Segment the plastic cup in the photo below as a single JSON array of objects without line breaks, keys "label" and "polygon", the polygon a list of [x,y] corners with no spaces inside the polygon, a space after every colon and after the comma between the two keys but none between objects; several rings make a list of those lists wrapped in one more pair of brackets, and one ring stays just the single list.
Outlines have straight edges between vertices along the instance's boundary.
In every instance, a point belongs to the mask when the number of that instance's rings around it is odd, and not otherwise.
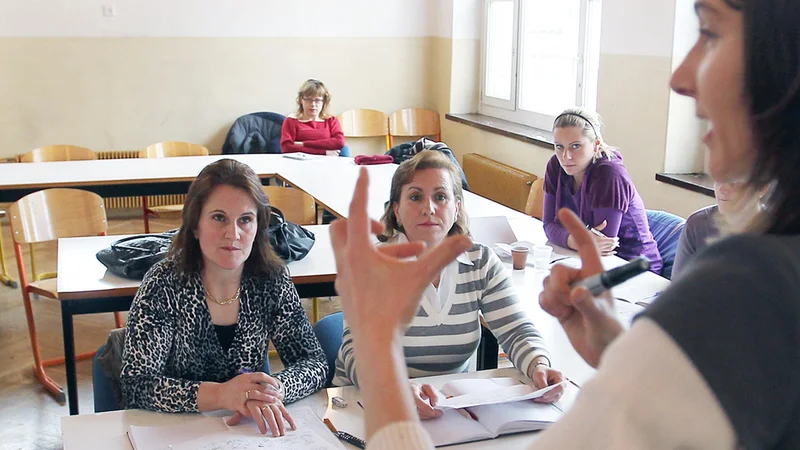
[{"label": "plastic cup", "polygon": [[549,265],[552,251],[552,247],[544,245],[536,246],[532,249],[534,266],[536,270],[548,270]]},{"label": "plastic cup", "polygon": [[516,246],[511,248],[512,256],[512,265],[515,270],[521,270],[525,268],[529,251],[528,247],[520,246]]}]

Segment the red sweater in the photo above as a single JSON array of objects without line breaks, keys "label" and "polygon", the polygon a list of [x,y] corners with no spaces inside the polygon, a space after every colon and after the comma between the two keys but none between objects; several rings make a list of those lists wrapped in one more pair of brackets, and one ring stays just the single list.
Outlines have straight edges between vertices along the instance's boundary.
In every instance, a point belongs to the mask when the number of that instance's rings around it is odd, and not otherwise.
[{"label": "red sweater", "polygon": [[[339,150],[343,148],[345,144],[345,138],[339,122],[336,117],[330,117],[323,122],[317,121],[302,122],[295,118],[287,117],[284,121],[282,126],[281,141],[281,148],[283,153],[288,153],[301,152],[313,154],[325,155],[327,150]],[[294,142],[302,142],[303,146],[295,145]]]}]

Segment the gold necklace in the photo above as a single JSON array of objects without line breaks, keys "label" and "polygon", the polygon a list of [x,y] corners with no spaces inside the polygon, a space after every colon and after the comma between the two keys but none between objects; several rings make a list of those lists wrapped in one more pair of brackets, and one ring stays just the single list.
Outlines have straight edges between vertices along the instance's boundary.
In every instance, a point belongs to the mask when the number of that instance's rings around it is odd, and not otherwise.
[{"label": "gold necklace", "polygon": [[239,299],[241,291],[241,285],[237,290],[235,294],[231,297],[227,299],[221,300],[216,299],[204,286],[204,291],[206,296],[219,305],[228,305]]}]

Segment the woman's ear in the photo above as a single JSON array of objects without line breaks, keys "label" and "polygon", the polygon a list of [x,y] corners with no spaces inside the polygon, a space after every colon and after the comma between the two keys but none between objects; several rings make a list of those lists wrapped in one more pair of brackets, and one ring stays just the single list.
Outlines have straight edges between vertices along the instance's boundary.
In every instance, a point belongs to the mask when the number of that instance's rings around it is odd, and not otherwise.
[{"label": "woman's ear", "polygon": [[397,203],[393,203],[395,204],[392,204],[392,210],[395,217],[395,221],[396,221],[398,227],[402,227],[402,225],[398,212],[399,207]]}]

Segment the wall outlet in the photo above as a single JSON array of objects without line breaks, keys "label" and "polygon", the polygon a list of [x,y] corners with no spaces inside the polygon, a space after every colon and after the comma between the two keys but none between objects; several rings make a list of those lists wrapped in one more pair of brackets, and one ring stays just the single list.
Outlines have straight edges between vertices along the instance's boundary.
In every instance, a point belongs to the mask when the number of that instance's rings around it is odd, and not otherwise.
[{"label": "wall outlet", "polygon": [[115,6],[113,5],[105,5],[102,7],[102,11],[103,17],[108,18],[112,18],[116,17],[117,11]]}]

